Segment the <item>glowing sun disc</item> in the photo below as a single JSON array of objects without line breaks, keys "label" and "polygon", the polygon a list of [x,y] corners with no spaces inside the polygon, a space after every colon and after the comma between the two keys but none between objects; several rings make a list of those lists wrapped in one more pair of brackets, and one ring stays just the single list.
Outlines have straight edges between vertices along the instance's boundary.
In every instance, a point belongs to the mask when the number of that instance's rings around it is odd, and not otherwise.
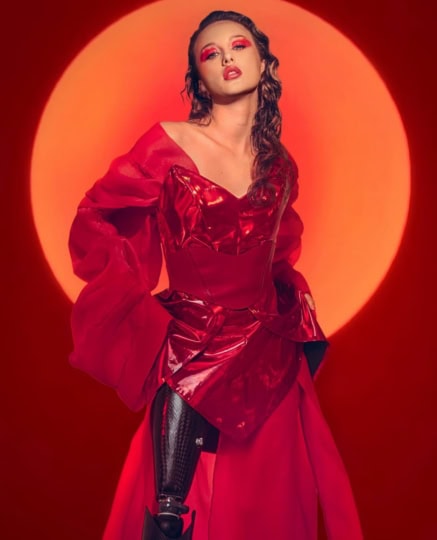
[{"label": "glowing sun disc", "polygon": [[[309,280],[316,301],[319,319],[328,336],[337,330],[359,311],[377,289],[391,265],[400,244],[408,212],[410,188],[408,144],[398,110],[383,80],[361,51],[339,31],[312,13],[286,2],[272,1],[266,9],[263,2],[222,1],[220,9],[239,10],[250,16],[270,38],[272,51],[279,57],[283,94],[280,104],[283,115],[283,141],[298,162],[300,173],[300,196],[296,206],[305,224],[302,256],[297,266]],[[118,20],[89,43],[68,66],[53,91],[43,112],[34,144],[31,169],[31,197],[35,223],[44,253],[56,278],[72,300],[84,284],[73,275],[67,247],[68,234],[79,200],[96,179],[104,174],[114,157],[127,151],[155,121],[185,119],[188,110],[179,97],[185,74],[188,39],[202,17],[217,6],[213,1],[182,3],[175,0],[167,0],[148,5]],[[159,288],[166,286],[164,276]]]}]

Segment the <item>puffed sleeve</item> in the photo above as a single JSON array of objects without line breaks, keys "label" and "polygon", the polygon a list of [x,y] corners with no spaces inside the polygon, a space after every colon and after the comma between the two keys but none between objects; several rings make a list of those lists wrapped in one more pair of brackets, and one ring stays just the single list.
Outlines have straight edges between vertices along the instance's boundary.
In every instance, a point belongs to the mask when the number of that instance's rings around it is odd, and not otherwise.
[{"label": "puffed sleeve", "polygon": [[159,278],[162,261],[157,215],[157,203],[162,181],[147,168],[147,160],[141,144],[137,143],[128,153],[115,159],[104,176],[94,184],[80,203],[69,235],[69,247],[75,274],[87,282],[72,309],[71,323],[74,349],[69,358],[72,365],[83,370],[101,382],[114,388],[127,406],[133,410],[138,410],[145,405],[144,385],[151,367],[165,339],[170,315],[151,293]]},{"label": "puffed sleeve", "polygon": [[300,307],[300,321],[298,330],[296,334],[299,340],[304,342],[304,349],[308,362],[310,373],[314,376],[324,358],[328,342],[317,320],[316,310],[311,308],[305,296],[306,293],[312,294],[309,285],[302,273],[293,268],[300,256],[302,244],[303,222],[293,207],[298,195],[299,188],[298,181],[298,172],[296,164],[293,160],[293,177],[288,200],[280,222],[273,260],[272,273],[277,295],[278,309],[280,313],[285,314],[292,312],[297,303]]},{"label": "puffed sleeve", "polygon": [[300,257],[301,251],[301,239],[303,231],[303,222],[292,206],[298,197],[298,192],[297,169],[295,175],[287,204],[282,216],[278,232],[273,262],[273,277],[277,283],[292,284],[302,291],[310,293],[309,285],[303,275],[293,267]]}]

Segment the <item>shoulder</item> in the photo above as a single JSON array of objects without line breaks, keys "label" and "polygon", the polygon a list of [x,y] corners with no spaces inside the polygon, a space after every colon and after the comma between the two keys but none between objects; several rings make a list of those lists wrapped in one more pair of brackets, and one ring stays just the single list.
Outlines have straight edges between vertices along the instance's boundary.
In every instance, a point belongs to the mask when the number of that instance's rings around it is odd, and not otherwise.
[{"label": "shoulder", "polygon": [[299,176],[299,170],[296,161],[293,156],[287,148],[283,143],[281,143],[285,158],[288,164],[292,179],[292,183],[296,182]]},{"label": "shoulder", "polygon": [[162,121],[158,123],[161,127],[163,129],[168,133],[171,134],[177,134],[181,132],[182,127],[185,122],[181,121]]},{"label": "shoulder", "polygon": [[162,130],[178,144],[183,145],[192,137],[196,128],[193,124],[187,121],[163,121],[159,123]]},{"label": "shoulder", "polygon": [[151,162],[154,164],[156,160],[161,160],[167,153],[172,154],[174,150],[174,142],[179,143],[180,135],[180,129],[178,126],[184,122],[156,122],[138,138],[129,152],[130,158],[134,160],[141,165],[145,166]]},{"label": "shoulder", "polygon": [[186,142],[187,122],[163,122],[154,123],[155,124],[139,138],[129,153],[129,159],[137,164],[144,175],[149,176],[164,178],[172,166],[177,164],[188,168],[192,167],[191,161],[184,149]]},{"label": "shoulder", "polygon": [[159,122],[157,122],[148,129],[140,135],[131,149],[130,152],[134,154],[140,153],[149,147],[153,146],[157,143],[159,144],[165,134]]},{"label": "shoulder", "polygon": [[293,156],[283,143],[281,143],[283,153],[282,158],[282,165],[287,184],[288,200],[287,206],[289,207],[295,202],[298,197],[299,191],[299,184],[298,180],[299,176],[299,170],[296,161]]}]

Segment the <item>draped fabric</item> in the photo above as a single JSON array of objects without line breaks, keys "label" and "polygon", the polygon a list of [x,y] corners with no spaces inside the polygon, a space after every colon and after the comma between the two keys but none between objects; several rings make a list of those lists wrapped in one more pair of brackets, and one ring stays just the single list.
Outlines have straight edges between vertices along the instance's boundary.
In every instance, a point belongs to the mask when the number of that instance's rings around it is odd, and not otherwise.
[{"label": "draped fabric", "polygon": [[[69,361],[117,391],[124,403],[134,411],[150,404],[158,388],[164,381],[221,431],[216,456],[203,453],[187,503],[197,510],[195,540],[261,539],[287,536],[301,540],[317,539],[317,494],[321,503],[330,540],[354,540],[362,537],[349,480],[334,442],[319,407],[312,380],[323,361],[327,341],[304,295],[311,290],[303,276],[293,268],[301,251],[302,222],[292,206],[298,195],[297,166],[290,184],[272,171],[273,198],[267,206],[253,206],[247,196],[238,197],[200,174],[190,157],[169,137],[159,123],[152,126],[126,154],[114,160],[105,176],[97,181],[82,200],[71,229],[69,244],[75,273],[87,282],[72,310],[73,351]],[[140,539],[145,506],[154,507],[153,458],[151,452],[148,407],[144,420],[132,441],[103,538],[133,540]],[[162,263],[161,246],[164,254],[169,277],[169,287],[155,295],[150,294],[157,284]]]}]

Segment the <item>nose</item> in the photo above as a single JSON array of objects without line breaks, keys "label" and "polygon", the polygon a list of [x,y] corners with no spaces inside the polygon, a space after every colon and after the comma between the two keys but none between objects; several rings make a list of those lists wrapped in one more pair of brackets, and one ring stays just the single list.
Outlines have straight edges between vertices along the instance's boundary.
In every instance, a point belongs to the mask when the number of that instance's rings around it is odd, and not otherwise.
[{"label": "nose", "polygon": [[228,51],[230,52],[225,52],[223,56],[223,61],[222,59],[223,64],[228,65],[228,64],[233,62],[233,59],[232,52]]}]

